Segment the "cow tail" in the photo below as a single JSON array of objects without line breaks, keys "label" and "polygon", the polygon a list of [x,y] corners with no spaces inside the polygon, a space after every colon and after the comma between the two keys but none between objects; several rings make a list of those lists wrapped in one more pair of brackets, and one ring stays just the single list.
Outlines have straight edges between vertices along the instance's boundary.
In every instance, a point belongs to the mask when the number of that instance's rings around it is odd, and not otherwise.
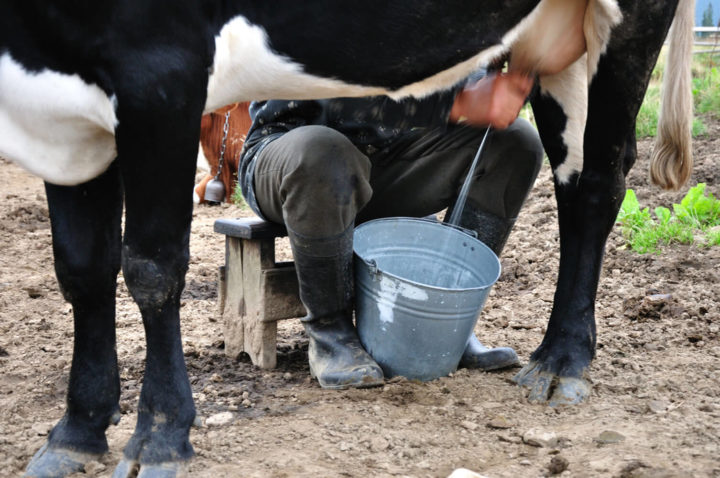
[{"label": "cow tail", "polygon": [[670,42],[664,74],[661,109],[656,140],[651,160],[650,173],[653,182],[665,189],[678,189],[690,178],[692,167],[692,135],[693,103],[691,79],[691,68],[693,41],[694,13],[695,0],[680,0],[670,34]]}]

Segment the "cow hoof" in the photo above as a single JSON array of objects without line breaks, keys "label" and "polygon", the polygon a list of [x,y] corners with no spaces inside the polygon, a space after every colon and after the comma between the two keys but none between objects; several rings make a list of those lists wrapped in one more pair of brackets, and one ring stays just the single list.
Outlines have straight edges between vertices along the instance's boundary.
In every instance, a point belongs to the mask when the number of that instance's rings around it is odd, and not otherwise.
[{"label": "cow hoof", "polygon": [[590,396],[591,387],[588,381],[578,377],[560,377],[552,372],[541,369],[541,363],[533,361],[524,367],[513,379],[519,385],[530,389],[528,400],[532,403],[546,403],[552,407],[576,405],[586,400]]},{"label": "cow hoof", "polygon": [[61,448],[49,448],[46,442],[35,454],[31,460],[23,476],[37,478],[62,478],[71,474],[80,472],[84,472],[84,465],[90,461],[99,459],[101,455],[97,454],[83,453]]},{"label": "cow hoof", "polygon": [[142,464],[132,460],[124,459],[117,465],[111,478],[179,478],[187,476],[186,471],[187,462],[176,462],[156,464]]}]

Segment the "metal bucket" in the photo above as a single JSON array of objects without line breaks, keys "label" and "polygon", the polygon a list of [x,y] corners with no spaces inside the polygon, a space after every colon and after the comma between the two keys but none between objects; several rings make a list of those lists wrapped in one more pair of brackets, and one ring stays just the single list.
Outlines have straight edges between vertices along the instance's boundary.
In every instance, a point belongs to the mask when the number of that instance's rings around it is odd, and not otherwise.
[{"label": "metal bucket", "polygon": [[364,347],[382,368],[387,377],[399,375],[412,379],[425,381],[448,375],[456,369],[477,319],[492,286],[500,275],[500,263],[493,251],[480,241],[456,228],[424,219],[395,217],[370,221],[357,226],[354,234],[356,307],[356,318],[359,337]]}]

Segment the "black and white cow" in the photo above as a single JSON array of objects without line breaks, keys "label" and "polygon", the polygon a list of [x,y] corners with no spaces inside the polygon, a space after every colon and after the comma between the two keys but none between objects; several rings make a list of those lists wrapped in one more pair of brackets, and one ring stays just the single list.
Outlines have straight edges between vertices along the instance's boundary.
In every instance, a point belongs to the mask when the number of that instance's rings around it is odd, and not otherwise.
[{"label": "black and white cow", "polygon": [[[178,308],[187,268],[193,182],[201,113],[230,103],[250,99],[350,96],[386,93],[394,97],[420,95],[452,85],[478,66],[513,49],[513,55],[543,55],[547,36],[561,29],[563,12],[571,6],[586,5],[584,30],[589,53],[564,72],[540,80],[540,93],[532,101],[543,141],[554,170],[561,239],[561,260],[554,305],[544,340],[515,381],[530,388],[530,400],[555,404],[580,402],[590,391],[583,377],[595,353],[594,303],[605,243],[624,194],[624,177],[635,160],[634,121],[652,69],[679,2],[677,33],[686,31],[693,0],[367,0],[362,2],[275,0],[105,0],[81,1],[1,0],[0,5],[0,154],[45,179],[51,218],[56,271],[63,293],[74,309],[75,338],[66,412],[28,467],[28,476],[66,476],[108,449],[104,431],[118,415],[119,382],[114,331],[116,278],[121,266],[129,289],[141,311],[147,337],[147,361],[135,431],[113,476],[131,477],[140,465],[140,477],[176,476],[193,452],[187,436],[195,414],[181,347]],[[665,186],[677,186],[688,177],[687,122],[673,128],[686,145],[655,163],[654,177]],[[124,235],[120,229],[123,203],[126,209]]]}]

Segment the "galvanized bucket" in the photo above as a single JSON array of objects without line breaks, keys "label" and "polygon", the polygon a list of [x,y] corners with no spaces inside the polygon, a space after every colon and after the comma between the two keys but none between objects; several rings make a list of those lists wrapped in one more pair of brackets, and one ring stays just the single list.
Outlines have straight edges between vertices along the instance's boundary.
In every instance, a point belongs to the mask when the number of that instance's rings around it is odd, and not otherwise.
[{"label": "galvanized bucket", "polygon": [[358,226],[354,234],[356,306],[356,318],[359,337],[364,347],[382,368],[387,377],[400,376],[425,381],[447,375],[456,370],[466,344],[491,288],[501,274],[500,262],[491,249],[471,235],[456,228],[424,219],[396,217],[369,221]]}]

